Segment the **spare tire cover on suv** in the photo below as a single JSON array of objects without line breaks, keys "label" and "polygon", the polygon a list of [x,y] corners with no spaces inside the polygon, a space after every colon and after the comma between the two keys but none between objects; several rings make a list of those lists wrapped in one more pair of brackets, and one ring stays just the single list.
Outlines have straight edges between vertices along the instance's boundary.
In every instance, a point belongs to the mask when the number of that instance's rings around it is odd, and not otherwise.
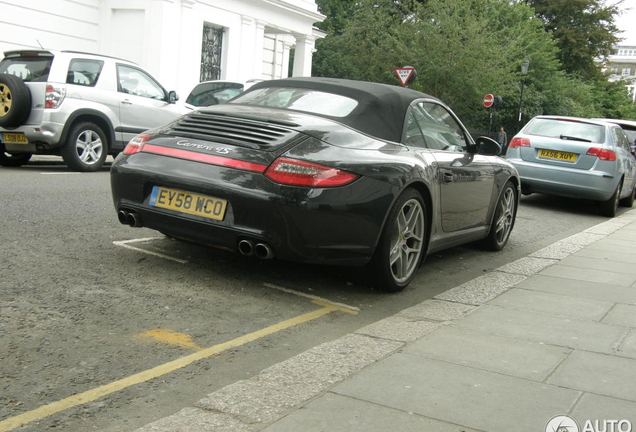
[{"label": "spare tire cover on suv", "polygon": [[29,115],[31,108],[31,95],[28,88],[21,78],[8,74],[0,74],[0,127],[8,128],[20,126],[25,122]]}]

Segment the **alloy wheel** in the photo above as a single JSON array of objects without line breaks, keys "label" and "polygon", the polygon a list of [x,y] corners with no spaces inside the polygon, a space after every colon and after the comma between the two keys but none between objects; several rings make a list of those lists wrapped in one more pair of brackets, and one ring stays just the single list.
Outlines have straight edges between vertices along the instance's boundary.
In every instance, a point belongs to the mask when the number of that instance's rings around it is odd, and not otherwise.
[{"label": "alloy wheel", "polygon": [[418,200],[414,199],[409,199],[402,207],[397,215],[391,235],[390,250],[389,257],[391,272],[395,282],[401,283],[409,279],[415,270],[419,262],[423,247],[425,227],[424,228],[425,217],[422,206]]}]

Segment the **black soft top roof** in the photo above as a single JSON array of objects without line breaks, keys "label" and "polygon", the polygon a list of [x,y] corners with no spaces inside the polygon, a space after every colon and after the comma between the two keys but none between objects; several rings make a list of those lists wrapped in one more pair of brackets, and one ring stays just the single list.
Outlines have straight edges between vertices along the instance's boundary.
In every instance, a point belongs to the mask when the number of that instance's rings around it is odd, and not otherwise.
[{"label": "black soft top roof", "polygon": [[400,143],[406,112],[413,100],[422,98],[437,99],[424,93],[406,88],[384,84],[352,80],[330,78],[306,77],[304,78],[292,78],[264,81],[253,85],[247,92],[262,88],[279,87],[304,88],[346,96],[354,99],[359,102],[357,106],[347,117],[333,117],[325,116],[372,136]]}]

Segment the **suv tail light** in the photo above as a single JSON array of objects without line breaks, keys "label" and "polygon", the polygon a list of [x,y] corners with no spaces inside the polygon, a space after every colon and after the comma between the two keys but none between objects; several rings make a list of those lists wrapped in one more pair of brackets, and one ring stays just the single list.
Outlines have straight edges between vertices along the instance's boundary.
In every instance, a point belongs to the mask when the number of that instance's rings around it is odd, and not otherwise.
[{"label": "suv tail light", "polygon": [[531,144],[529,139],[525,138],[522,138],[516,137],[511,140],[509,144],[509,148],[530,147],[531,147]]},{"label": "suv tail light", "polygon": [[47,84],[45,92],[45,108],[50,109],[54,109],[59,107],[65,98],[66,94],[66,86],[59,84]]},{"label": "suv tail light", "polygon": [[147,134],[141,134],[132,138],[123,150],[123,154],[127,155],[131,155],[140,152],[143,148],[148,140],[151,136]]},{"label": "suv tail light", "polygon": [[586,154],[591,156],[595,156],[604,161],[616,161],[616,154],[614,151],[607,149],[595,147],[593,147],[588,150]]},{"label": "suv tail light", "polygon": [[278,183],[295,186],[322,187],[331,187],[342,186],[352,182],[358,178],[358,175],[347,172],[334,168],[309,162],[285,158],[279,158],[272,163],[264,173],[266,177]]}]

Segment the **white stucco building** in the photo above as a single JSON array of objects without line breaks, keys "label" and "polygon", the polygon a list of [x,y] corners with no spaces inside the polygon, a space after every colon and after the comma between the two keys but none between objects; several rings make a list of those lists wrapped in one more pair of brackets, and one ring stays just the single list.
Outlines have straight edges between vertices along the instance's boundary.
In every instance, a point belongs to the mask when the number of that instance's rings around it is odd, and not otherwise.
[{"label": "white stucco building", "polygon": [[629,96],[636,103],[636,46],[630,45],[617,45],[612,53],[608,58],[604,66],[605,70],[609,71],[610,75],[609,80],[614,81],[620,80],[625,83]]},{"label": "white stucco building", "polygon": [[47,49],[84,51],[120,57],[136,62],[148,70],[170,90],[175,89],[182,95],[187,94],[191,87],[202,80],[213,79],[245,80],[255,78],[269,79],[288,77],[290,50],[295,49],[292,76],[311,76],[311,59],[316,39],[325,35],[313,26],[325,18],[318,12],[315,0],[19,0],[0,0],[0,51],[43,47]]}]

